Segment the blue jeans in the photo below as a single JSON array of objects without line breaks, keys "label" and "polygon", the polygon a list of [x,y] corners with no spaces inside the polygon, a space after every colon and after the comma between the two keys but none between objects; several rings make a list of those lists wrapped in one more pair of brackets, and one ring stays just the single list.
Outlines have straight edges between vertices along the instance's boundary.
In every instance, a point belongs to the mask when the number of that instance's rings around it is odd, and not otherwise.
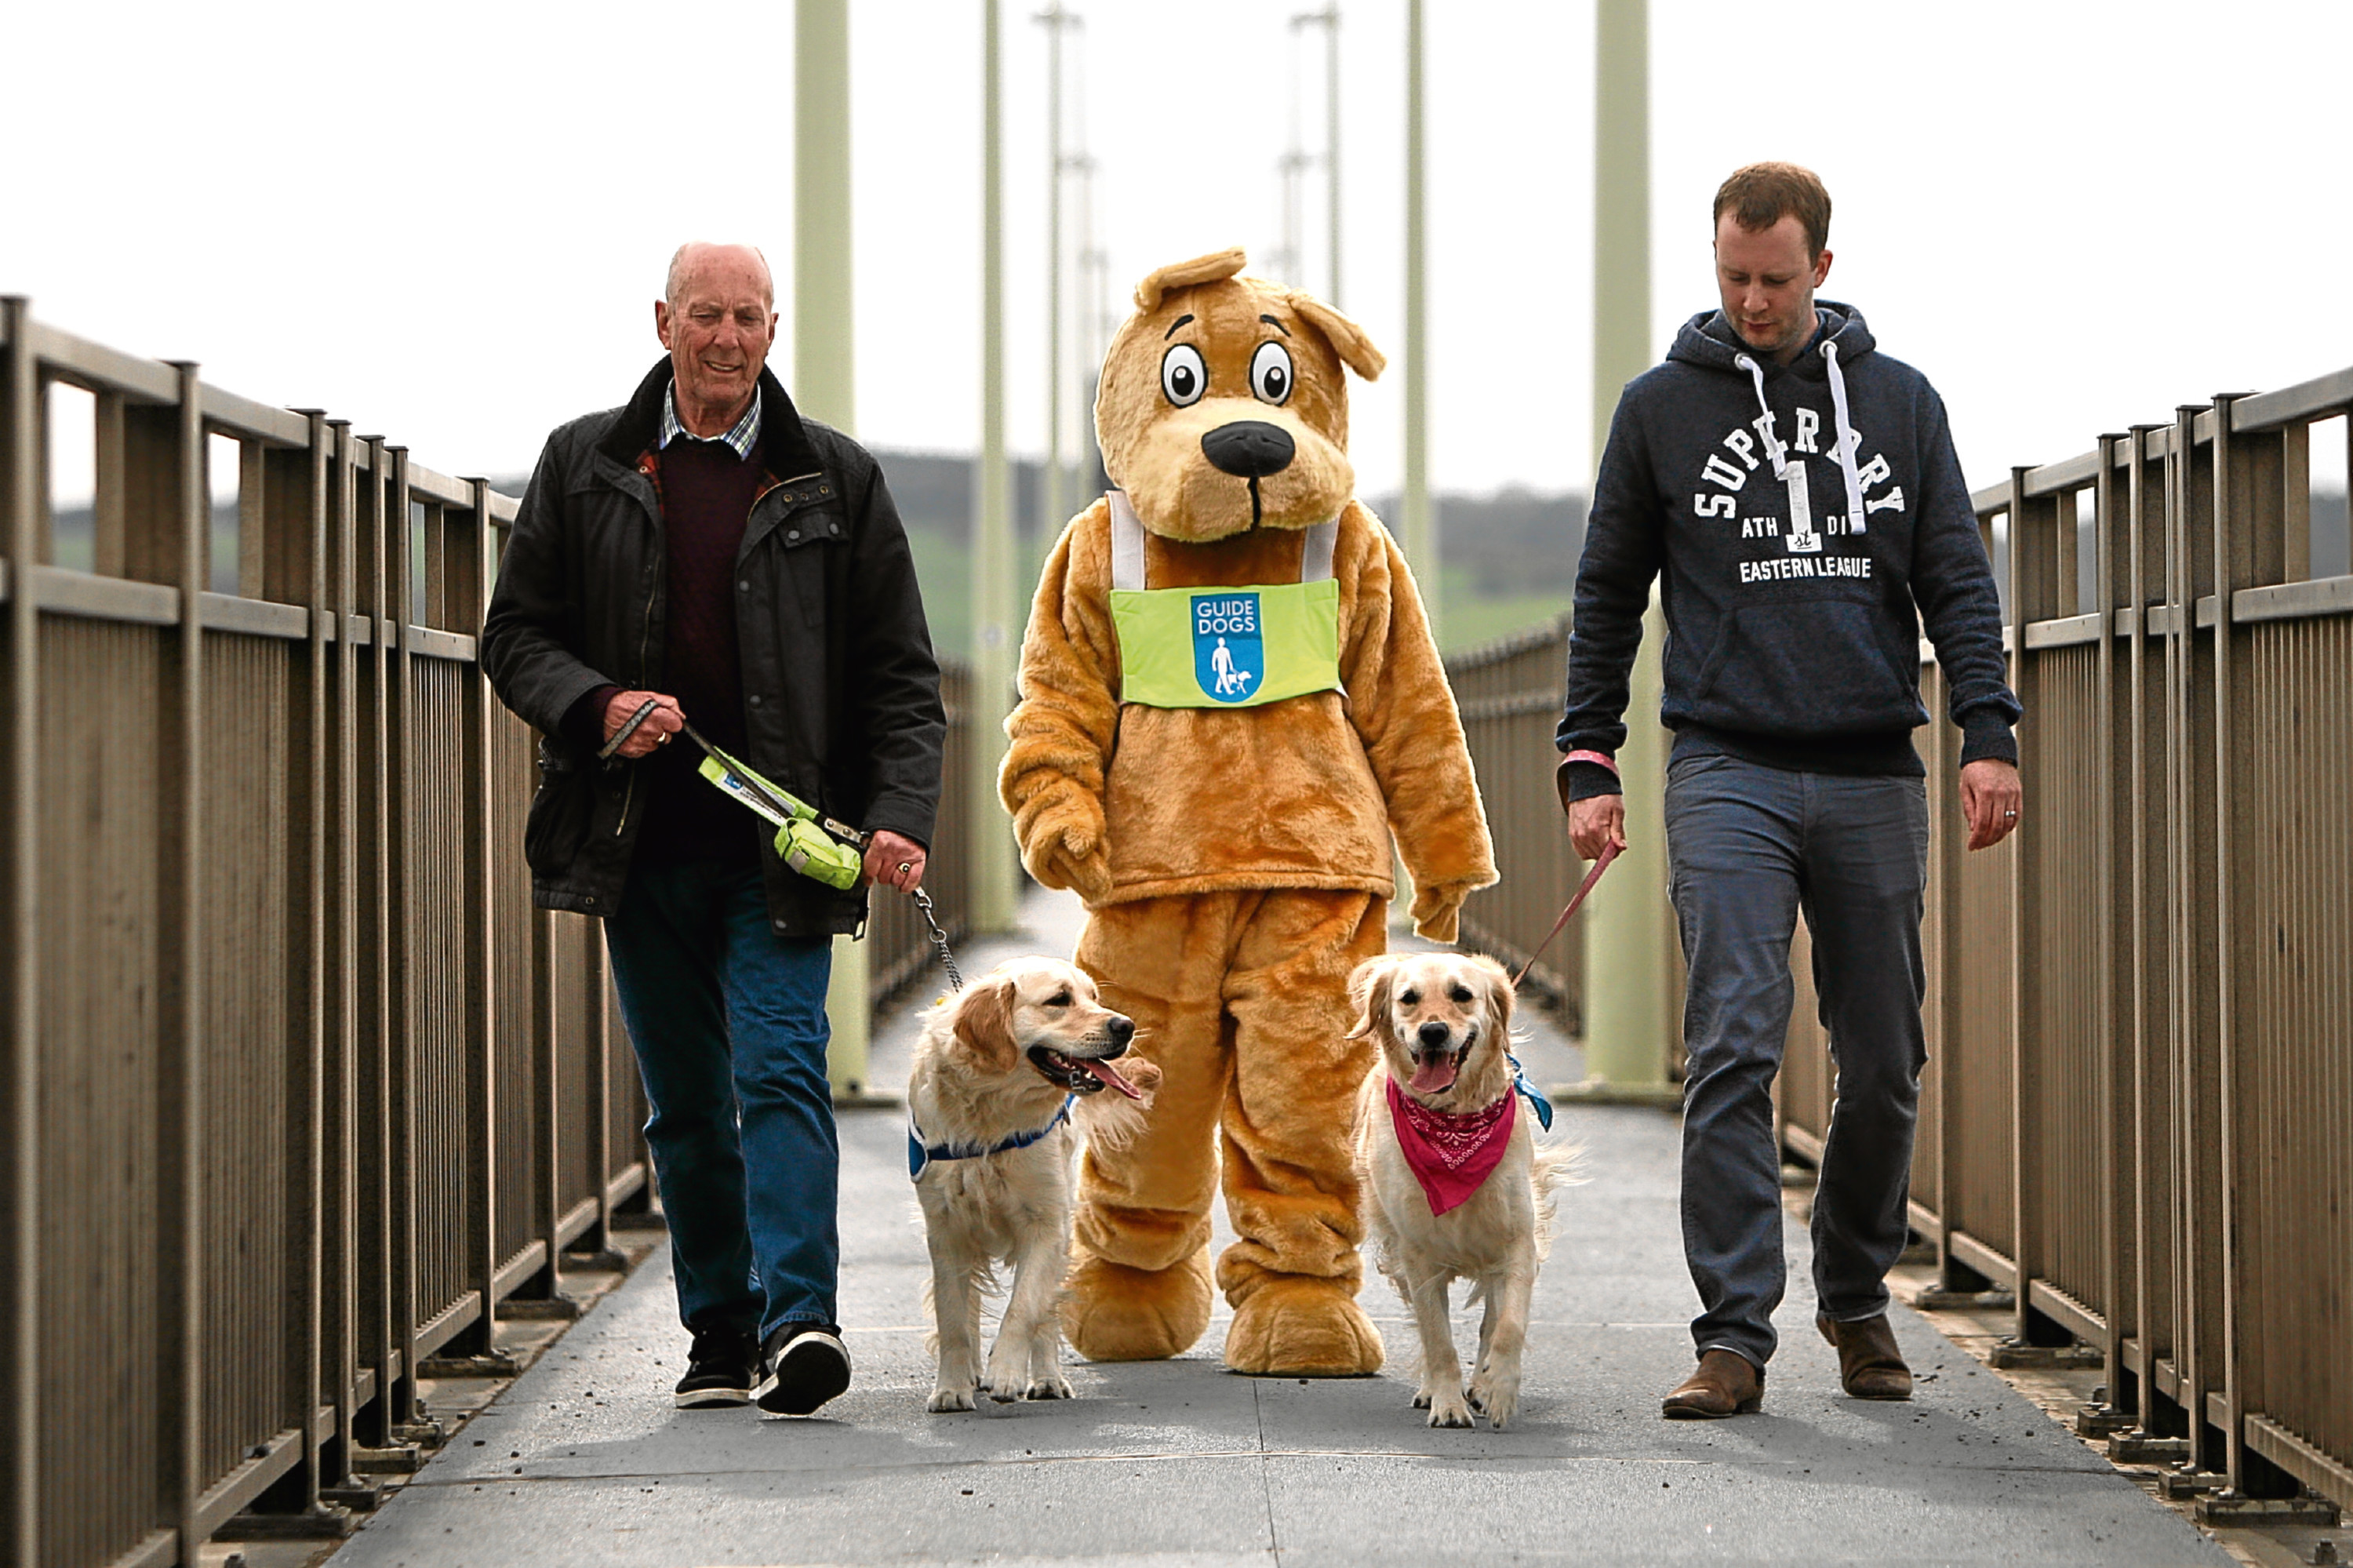
[{"label": "blue jeans", "polygon": [[1814,1281],[1820,1310],[1841,1322],[1866,1319],[1886,1310],[1885,1275],[1906,1245],[1909,1176],[1925,1044],[1920,1012],[1926,984],[1920,948],[1929,822],[1924,780],[1905,777],[1846,777],[1778,769],[1718,754],[1679,756],[1669,768],[1665,803],[1672,895],[1689,971],[1683,1022],[1687,1056],[1681,1208],[1687,1261],[1704,1309],[1692,1325],[1696,1350],[1730,1349],[1762,1367],[1778,1345],[1771,1317],[1785,1293],[1780,1190],[1769,1088],[1780,1065],[1795,991],[1788,961],[1795,920],[1801,908],[1813,939],[1813,971],[1836,1073],[1836,1094],[1811,1221]]},{"label": "blue jeans", "polygon": [[606,929],[621,1006],[651,1110],[645,1130],[670,1230],[681,1317],[690,1330],[733,1325],[767,1335],[785,1323],[836,1323],[838,1143],[826,1064],[830,941],[782,938],[772,932],[760,871],[709,863],[635,863],[621,907]]}]

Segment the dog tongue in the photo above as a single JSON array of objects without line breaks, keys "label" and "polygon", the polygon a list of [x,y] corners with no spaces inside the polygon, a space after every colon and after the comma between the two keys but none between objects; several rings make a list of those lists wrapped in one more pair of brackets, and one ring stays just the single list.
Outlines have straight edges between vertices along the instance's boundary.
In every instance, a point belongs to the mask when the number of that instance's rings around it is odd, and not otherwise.
[{"label": "dog tongue", "polygon": [[1440,1093],[1451,1086],[1456,1077],[1455,1059],[1451,1053],[1445,1053],[1436,1056],[1419,1060],[1409,1086],[1417,1092],[1427,1094]]},{"label": "dog tongue", "polygon": [[1075,1058],[1081,1066],[1108,1086],[1117,1090],[1131,1099],[1142,1100],[1142,1094],[1105,1061],[1098,1059]]}]

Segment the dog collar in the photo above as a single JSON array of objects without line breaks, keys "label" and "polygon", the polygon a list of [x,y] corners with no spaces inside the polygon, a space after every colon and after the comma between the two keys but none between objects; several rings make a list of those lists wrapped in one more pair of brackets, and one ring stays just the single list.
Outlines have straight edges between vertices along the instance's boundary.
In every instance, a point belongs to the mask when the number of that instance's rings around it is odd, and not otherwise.
[{"label": "dog collar", "polygon": [[1041,1128],[1017,1134],[991,1147],[949,1143],[929,1144],[925,1140],[911,1112],[908,1126],[908,1154],[910,1179],[918,1179],[931,1162],[987,1157],[1034,1145],[1069,1120],[1076,1095],[1067,1097],[1052,1119]]}]

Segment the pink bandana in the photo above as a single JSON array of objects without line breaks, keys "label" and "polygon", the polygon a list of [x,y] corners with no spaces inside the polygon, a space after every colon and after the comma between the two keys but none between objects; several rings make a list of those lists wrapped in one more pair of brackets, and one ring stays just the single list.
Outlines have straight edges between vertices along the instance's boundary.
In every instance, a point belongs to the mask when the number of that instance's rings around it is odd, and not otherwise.
[{"label": "pink bandana", "polygon": [[1409,1167],[1429,1201],[1433,1215],[1440,1215],[1460,1205],[1476,1192],[1504,1154],[1515,1118],[1516,1093],[1507,1093],[1485,1108],[1466,1114],[1451,1114],[1430,1109],[1404,1093],[1393,1077],[1387,1082],[1387,1095],[1398,1143]]}]

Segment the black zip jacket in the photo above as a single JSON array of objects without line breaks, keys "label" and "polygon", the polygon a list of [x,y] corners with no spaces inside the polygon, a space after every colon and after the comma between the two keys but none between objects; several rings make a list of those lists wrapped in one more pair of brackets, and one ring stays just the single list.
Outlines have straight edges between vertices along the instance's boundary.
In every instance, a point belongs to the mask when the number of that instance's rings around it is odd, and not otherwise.
[{"label": "black zip jacket", "polygon": [[[1918,641],[1924,627],[1951,686],[1950,715],[1964,732],[1963,761],[2017,757],[2011,730],[2021,708],[2007,686],[1997,592],[1938,396],[1917,370],[1879,353],[1858,311],[1819,300],[1819,334],[1788,367],[1751,353],[1718,312],[1693,317],[1662,364],[1628,385],[1617,409],[1597,481],[1575,595],[1566,711],[1556,736],[1560,749],[1615,754],[1624,740],[1628,684],[1652,581],[1660,576],[1667,629],[1661,715],[1683,748],[1701,746],[1795,769],[1858,773],[1920,773],[1910,732],[1928,719],[1918,695]],[[1569,800],[1618,791],[1609,769],[1577,762],[1564,779]]]},{"label": "black zip jacket", "polygon": [[[848,436],[798,416],[775,376],[764,371],[762,457],[772,481],[754,502],[737,558],[737,619],[749,765],[834,818],[870,829],[888,829],[929,846],[938,803],[945,726],[938,675],[905,533],[874,459]],[[660,360],[625,407],[574,419],[550,435],[510,534],[481,634],[481,664],[502,701],[540,733],[541,782],[529,811],[524,847],[539,906],[609,916],[620,906],[649,794],[636,762],[600,762],[563,723],[575,703],[600,685],[662,691],[666,552],[658,492],[643,467],[654,450],[671,363]],[[837,892],[785,867],[762,832],[761,858],[772,925],[779,934],[804,938],[857,931],[865,920],[865,891]]]}]

